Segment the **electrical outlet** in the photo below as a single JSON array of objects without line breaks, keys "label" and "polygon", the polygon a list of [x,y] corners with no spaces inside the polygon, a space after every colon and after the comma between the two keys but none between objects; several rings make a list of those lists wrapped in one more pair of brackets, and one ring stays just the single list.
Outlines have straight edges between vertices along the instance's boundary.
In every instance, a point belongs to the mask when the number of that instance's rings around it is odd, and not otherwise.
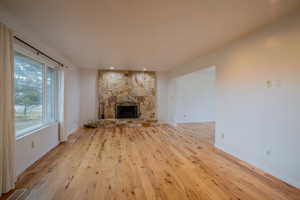
[{"label": "electrical outlet", "polygon": [[272,82],[271,80],[267,80],[266,83],[267,88],[272,88],[273,83]]},{"label": "electrical outlet", "polygon": [[31,144],[32,149],[35,148],[35,144],[33,140]]},{"label": "electrical outlet", "polygon": [[266,153],[267,156],[270,156],[271,154],[271,150],[267,150]]},{"label": "electrical outlet", "polygon": [[187,118],[187,115],[185,113],[184,118]]}]

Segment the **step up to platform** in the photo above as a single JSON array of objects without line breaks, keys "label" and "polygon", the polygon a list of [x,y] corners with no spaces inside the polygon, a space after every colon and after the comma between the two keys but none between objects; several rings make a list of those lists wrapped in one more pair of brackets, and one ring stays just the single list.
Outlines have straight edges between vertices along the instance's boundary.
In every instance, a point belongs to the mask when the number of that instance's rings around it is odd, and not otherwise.
[{"label": "step up to platform", "polygon": [[131,127],[129,128],[138,127],[146,127],[157,126],[159,125],[157,120],[151,120],[133,119],[102,119],[97,122],[98,127],[103,127],[107,128],[112,127]]}]

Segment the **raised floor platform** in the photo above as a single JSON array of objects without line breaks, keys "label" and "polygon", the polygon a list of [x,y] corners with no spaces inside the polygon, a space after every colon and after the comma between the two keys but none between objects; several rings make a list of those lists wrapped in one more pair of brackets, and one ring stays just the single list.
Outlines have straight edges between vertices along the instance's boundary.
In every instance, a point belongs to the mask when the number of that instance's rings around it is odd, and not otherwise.
[{"label": "raised floor platform", "polygon": [[137,127],[144,127],[157,126],[159,125],[157,120],[153,120],[135,119],[102,119],[98,121],[97,124],[98,127],[103,127],[107,128],[112,127],[128,127],[132,128]]}]

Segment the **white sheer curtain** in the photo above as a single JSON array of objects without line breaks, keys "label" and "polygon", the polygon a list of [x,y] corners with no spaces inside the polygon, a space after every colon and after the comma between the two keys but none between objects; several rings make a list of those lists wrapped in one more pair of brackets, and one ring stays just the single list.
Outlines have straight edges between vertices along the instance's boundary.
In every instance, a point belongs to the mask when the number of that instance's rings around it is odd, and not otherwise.
[{"label": "white sheer curtain", "polygon": [[15,146],[16,138],[15,140],[14,121],[14,83],[13,52],[13,46],[12,42],[13,36],[12,31],[10,30],[4,25],[0,23],[0,195],[9,191],[14,188],[15,180],[16,179],[15,172]]},{"label": "white sheer curtain", "polygon": [[59,138],[60,142],[63,142],[67,140],[67,136],[65,128],[65,91],[65,74],[64,69],[61,68],[59,71],[59,94],[58,109],[59,127]]}]

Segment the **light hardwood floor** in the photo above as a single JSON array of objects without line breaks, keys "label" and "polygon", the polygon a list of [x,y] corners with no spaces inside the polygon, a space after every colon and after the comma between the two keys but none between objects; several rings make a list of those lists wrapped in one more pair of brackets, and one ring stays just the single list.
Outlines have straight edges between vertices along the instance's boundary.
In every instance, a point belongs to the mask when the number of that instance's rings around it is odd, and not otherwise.
[{"label": "light hardwood floor", "polygon": [[31,192],[29,199],[38,200],[52,199],[59,200],[102,200],[111,199],[120,200],[125,199],[148,200],[179,200],[192,199],[197,200],[244,199],[267,200],[300,199],[300,191],[267,175],[255,172],[246,167],[239,161],[215,149],[212,144],[214,124],[210,123],[203,124],[182,124],[177,129],[167,126],[135,128],[112,128],[89,130],[79,130],[76,135],[71,138],[69,142],[58,146],[20,176],[17,186],[19,188],[29,188]]}]

